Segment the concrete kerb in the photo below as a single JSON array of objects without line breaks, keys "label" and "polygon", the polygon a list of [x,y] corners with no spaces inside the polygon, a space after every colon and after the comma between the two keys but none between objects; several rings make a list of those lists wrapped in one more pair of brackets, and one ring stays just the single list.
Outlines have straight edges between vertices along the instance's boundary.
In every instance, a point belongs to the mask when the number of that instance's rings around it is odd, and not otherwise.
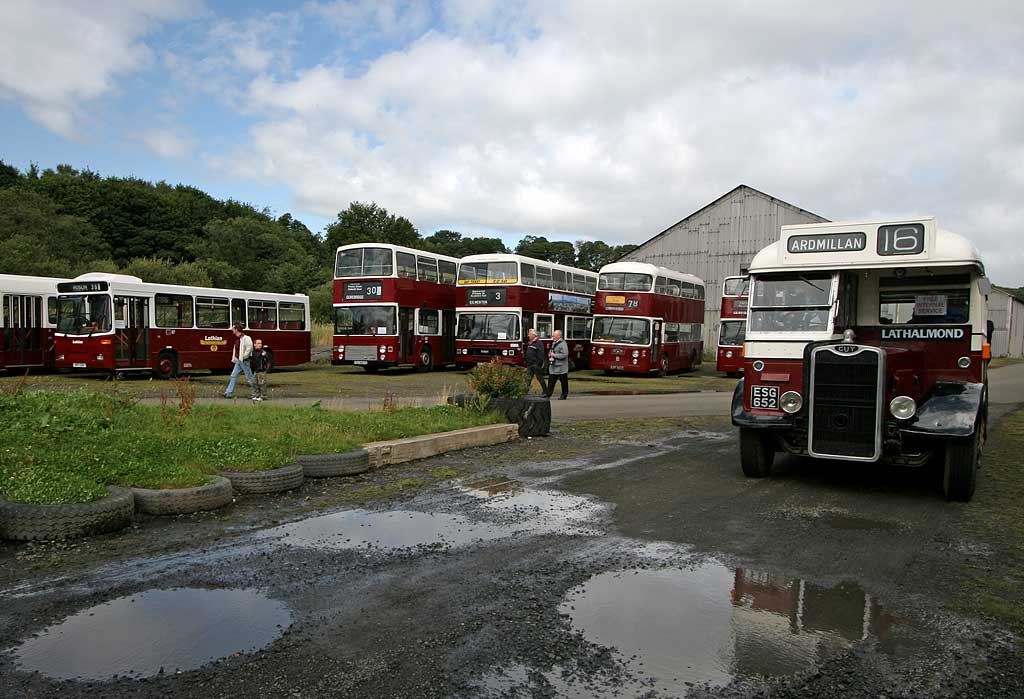
[{"label": "concrete kerb", "polygon": [[518,425],[510,423],[502,423],[407,438],[369,443],[364,447],[369,454],[371,468],[375,469],[390,465],[431,457],[448,452],[472,447],[489,446],[513,441],[518,438]]}]

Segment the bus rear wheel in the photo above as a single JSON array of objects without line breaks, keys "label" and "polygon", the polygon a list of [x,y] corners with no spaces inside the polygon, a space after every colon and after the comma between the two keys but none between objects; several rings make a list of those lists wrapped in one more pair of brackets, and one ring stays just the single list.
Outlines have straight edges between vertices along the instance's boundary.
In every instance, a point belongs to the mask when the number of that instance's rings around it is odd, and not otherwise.
[{"label": "bus rear wheel", "polygon": [[948,501],[970,502],[976,489],[977,472],[980,467],[984,432],[986,427],[984,417],[976,424],[973,436],[969,438],[948,442],[945,448],[943,483],[943,493]]},{"label": "bus rear wheel", "polygon": [[741,465],[744,475],[750,478],[763,478],[771,475],[774,458],[774,451],[770,446],[764,434],[760,431],[747,428],[740,428],[740,451]]},{"label": "bus rear wheel", "polygon": [[274,370],[275,366],[275,360],[273,351],[267,348],[267,371],[270,372]]},{"label": "bus rear wheel", "polygon": [[178,375],[178,362],[177,357],[173,352],[167,351],[163,351],[158,355],[155,372],[156,376],[161,379],[166,380],[174,378]]},{"label": "bus rear wheel", "polygon": [[434,368],[432,352],[429,348],[425,347],[420,351],[416,368],[420,372],[431,372]]}]

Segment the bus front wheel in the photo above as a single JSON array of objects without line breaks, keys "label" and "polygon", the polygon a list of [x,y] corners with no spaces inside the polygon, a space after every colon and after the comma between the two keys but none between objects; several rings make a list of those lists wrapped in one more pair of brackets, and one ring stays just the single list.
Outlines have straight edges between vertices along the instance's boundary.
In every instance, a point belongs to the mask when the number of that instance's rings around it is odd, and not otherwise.
[{"label": "bus front wheel", "polygon": [[172,352],[168,351],[163,351],[158,355],[155,373],[158,378],[166,380],[171,379],[176,377],[178,373],[178,363],[176,355]]},{"label": "bus front wheel", "polygon": [[943,491],[946,499],[951,501],[968,502],[972,499],[976,486],[977,472],[980,467],[985,421],[983,417],[977,423],[972,437],[948,442],[945,448],[943,483]]},{"label": "bus front wheel", "polygon": [[770,446],[763,433],[757,430],[746,428],[740,428],[740,451],[741,465],[744,475],[751,478],[763,478],[771,475],[774,458],[774,451]]},{"label": "bus front wheel", "polygon": [[419,354],[416,369],[420,372],[431,372],[434,368],[432,353],[429,347],[424,347]]}]

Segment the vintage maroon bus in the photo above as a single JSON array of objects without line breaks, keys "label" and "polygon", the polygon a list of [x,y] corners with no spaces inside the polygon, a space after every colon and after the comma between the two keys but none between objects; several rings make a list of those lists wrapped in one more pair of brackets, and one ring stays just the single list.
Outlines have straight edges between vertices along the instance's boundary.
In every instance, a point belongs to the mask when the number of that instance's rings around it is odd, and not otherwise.
[{"label": "vintage maroon bus", "polygon": [[743,348],[746,323],[749,283],[749,276],[732,276],[725,279],[722,292],[719,333],[717,348],[717,371],[730,376],[738,376],[742,371]]},{"label": "vintage maroon bus", "polygon": [[0,321],[2,325],[0,336],[0,370],[24,370],[32,368],[48,369],[53,367],[54,332],[56,324],[56,307],[57,283],[65,280],[54,278],[12,275],[0,275]]},{"label": "vintage maroon bus", "polygon": [[460,259],[457,294],[456,360],[460,367],[467,367],[496,358],[505,363],[520,365],[524,363],[524,340],[528,329],[535,328],[541,340],[549,340],[554,330],[561,330],[570,350],[570,365],[575,368],[587,366],[591,320],[598,276],[593,272],[513,254],[481,254]]},{"label": "vintage maroon bus", "polygon": [[161,378],[172,378],[182,372],[195,369],[230,370],[233,345],[232,324],[242,322],[249,337],[261,339],[271,356],[271,366],[298,365],[310,361],[310,321],[308,296],[146,283],[137,277],[115,274],[89,273],[57,285],[55,366],[59,368],[117,373],[150,372]]},{"label": "vintage maroon bus", "polygon": [[914,466],[927,464],[933,455],[944,460],[943,490],[948,499],[966,501],[972,497],[987,423],[989,336],[987,297],[991,287],[977,251],[963,237],[938,229],[934,219],[847,222],[782,227],[780,240],[757,253],[750,267],[751,285],[743,374],[734,394],[731,420],[740,428],[741,467],[748,477],[770,476],[775,452],[782,451],[828,459]]},{"label": "vintage maroon bus", "polygon": [[332,364],[337,365],[359,365],[369,372],[396,366],[413,366],[422,371],[430,371],[436,366],[451,364],[454,360],[455,292],[458,259],[389,244],[366,243],[343,246],[337,250],[334,290],[335,331]]},{"label": "vintage maroon bus", "polygon": [[695,276],[640,262],[618,262],[603,266],[600,271],[591,347],[591,367],[611,373],[620,372],[644,374],[656,372],[663,376],[672,371],[687,370],[699,366],[703,353],[702,322],[704,318],[705,287],[703,281]]}]

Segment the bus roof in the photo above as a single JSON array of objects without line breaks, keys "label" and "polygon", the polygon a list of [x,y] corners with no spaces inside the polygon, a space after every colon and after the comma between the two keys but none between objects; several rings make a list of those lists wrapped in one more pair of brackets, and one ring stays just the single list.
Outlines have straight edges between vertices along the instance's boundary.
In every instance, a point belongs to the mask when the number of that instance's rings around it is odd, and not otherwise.
[{"label": "bus roof", "polygon": [[0,291],[19,293],[56,293],[56,286],[58,282],[68,281],[68,279],[31,276],[0,274]]},{"label": "bus roof", "polygon": [[819,270],[921,267],[975,266],[984,274],[984,267],[977,249],[964,237],[938,228],[933,216],[911,219],[852,221],[782,226],[780,240],[758,251],[750,266],[750,273],[758,273],[813,269]]},{"label": "bus roof", "polygon": [[394,251],[408,253],[416,255],[425,255],[437,259],[458,263],[460,259],[424,250],[410,248],[392,244],[367,242],[344,245],[337,248],[336,253],[346,250],[362,248],[379,248],[390,249]]},{"label": "bus roof", "polygon": [[460,264],[470,262],[507,262],[512,261],[534,265],[540,265],[554,269],[580,274],[592,275],[596,276],[597,273],[587,270],[570,266],[511,253],[485,253],[465,256],[459,260]]},{"label": "bus roof", "polygon": [[68,281],[106,281],[110,286],[111,290],[125,290],[146,293],[179,293],[197,296],[233,296],[250,299],[254,298],[281,301],[288,301],[305,300],[308,304],[308,296],[299,293],[289,294],[266,292],[161,284],[152,284],[143,282],[140,278],[128,275],[103,273],[86,273]]},{"label": "bus roof", "polygon": [[648,263],[640,262],[624,261],[626,262],[614,262],[603,266],[600,270],[599,274],[610,273],[636,273],[647,274],[653,277],[660,276],[702,286],[705,286],[704,281],[697,276]]}]

